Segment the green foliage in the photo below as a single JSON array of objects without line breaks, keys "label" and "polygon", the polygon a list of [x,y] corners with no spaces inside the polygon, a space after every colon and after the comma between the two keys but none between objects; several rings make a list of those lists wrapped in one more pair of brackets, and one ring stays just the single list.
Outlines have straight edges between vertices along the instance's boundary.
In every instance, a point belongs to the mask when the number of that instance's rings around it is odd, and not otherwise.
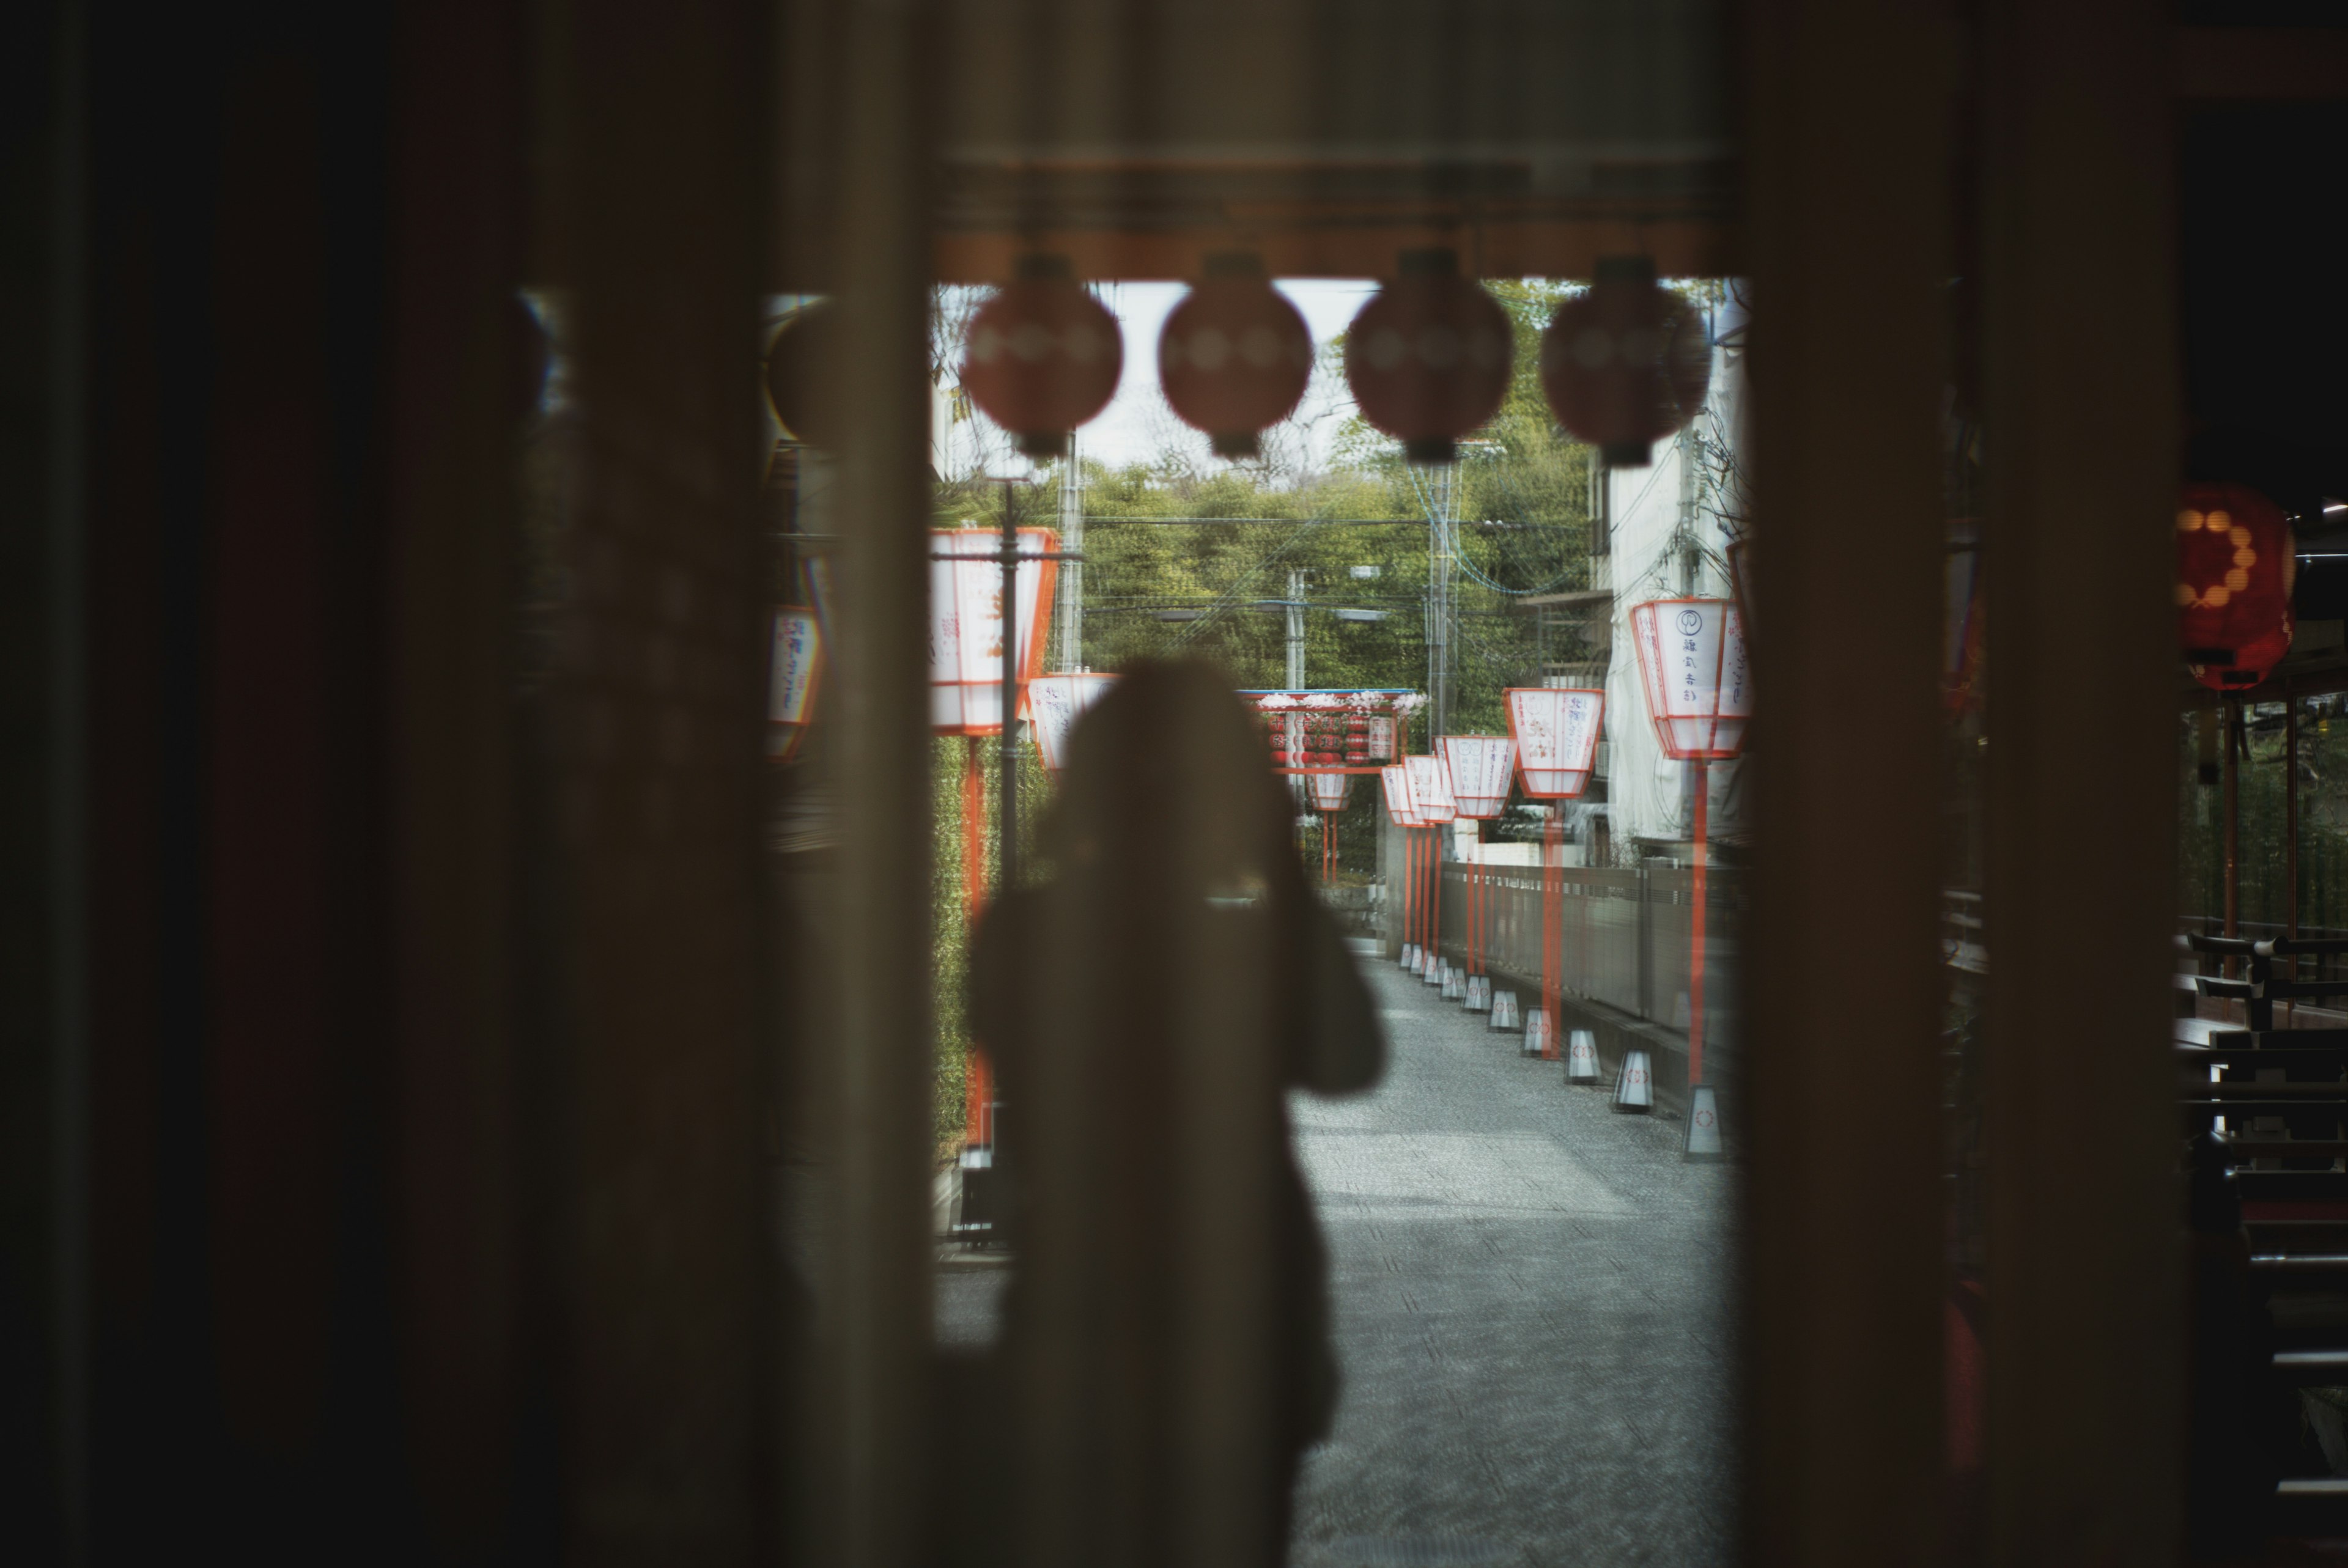
[{"label": "green foliage", "polygon": [[[2348,930],[2348,718],[2309,705],[2299,724],[2300,803],[2297,913],[2302,935]],[[2284,746],[2279,707],[2253,709],[2247,757],[2238,762],[2240,917],[2245,924],[2282,926],[2286,917],[2283,848],[2285,840]],[[2224,911],[2224,790],[2198,781],[2198,743],[2190,717],[2180,725],[2178,885],[2181,914],[2206,917],[2216,931]]]}]

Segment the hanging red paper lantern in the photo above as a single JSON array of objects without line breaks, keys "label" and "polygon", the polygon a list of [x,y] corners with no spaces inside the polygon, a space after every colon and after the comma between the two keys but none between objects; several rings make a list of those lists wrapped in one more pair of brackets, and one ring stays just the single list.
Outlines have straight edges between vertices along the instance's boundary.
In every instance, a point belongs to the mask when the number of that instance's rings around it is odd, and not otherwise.
[{"label": "hanging red paper lantern", "polygon": [[1348,332],[1345,352],[1346,378],[1364,418],[1382,432],[1403,440],[1406,457],[1413,463],[1449,463],[1456,457],[1456,442],[1485,423],[1498,411],[1509,388],[1513,343],[1508,315],[1477,282],[1459,275],[1456,253],[1447,249],[1403,251],[1397,280],[1383,287],[1355,317]]},{"label": "hanging red paper lantern", "polygon": [[1261,432],[1293,412],[1306,387],[1313,360],[1310,331],[1298,310],[1265,280],[1258,255],[1241,251],[1208,257],[1205,280],[1180,302],[1166,321],[1159,344],[1160,381],[1169,404],[1186,423],[1210,435],[1216,456],[1234,459],[1258,456]]},{"label": "hanging red paper lantern", "polygon": [[1652,259],[1640,257],[1601,259],[1592,288],[1560,305],[1543,335],[1540,369],[1545,395],[1560,425],[1573,437],[1599,447],[1603,462],[1616,466],[1640,466],[1650,462],[1652,443],[1684,426],[1701,405],[1710,381],[1711,347],[1703,316],[1693,305],[1656,284]]},{"label": "hanging red paper lantern", "polygon": [[835,311],[827,303],[798,311],[788,319],[768,347],[765,365],[766,390],[776,418],[796,440],[822,448],[835,449],[838,440],[836,405],[829,394],[838,337]]},{"label": "hanging red paper lantern", "polygon": [[966,336],[961,383],[977,407],[1014,437],[1020,451],[1033,458],[1061,453],[1070,432],[1096,416],[1113,396],[1122,368],[1122,343],[1116,318],[1073,278],[1065,257],[1037,254],[1021,259],[1018,279],[992,295],[972,320]]},{"label": "hanging red paper lantern", "polygon": [[2254,489],[2233,484],[2198,484],[2187,487],[2177,515],[2178,571],[2176,589],[2181,648],[2198,680],[2218,690],[2239,690],[2257,685],[2289,650],[2292,632],[2291,597],[2295,579],[2295,548],[2288,518],[2275,504]]}]

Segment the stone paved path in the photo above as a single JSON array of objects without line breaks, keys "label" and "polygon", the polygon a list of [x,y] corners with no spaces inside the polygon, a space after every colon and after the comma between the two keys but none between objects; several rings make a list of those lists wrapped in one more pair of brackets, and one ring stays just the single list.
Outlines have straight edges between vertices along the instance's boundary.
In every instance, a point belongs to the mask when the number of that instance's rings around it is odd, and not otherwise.
[{"label": "stone paved path", "polygon": [[1293,1562],[1300,1568],[1356,1563],[1668,1564],[1682,1568],[1728,1561],[1733,1525],[1732,1170],[1680,1162],[1681,1122],[1612,1114],[1602,1091],[1565,1087],[1560,1065],[1520,1059],[1514,1042],[1390,964],[1368,960],[1393,1048],[1386,1081],[1358,1100],[1293,1102],[1303,1155],[1334,1255],[1335,1319],[1347,1385],[1334,1435],[1309,1459],[1298,1498]]}]

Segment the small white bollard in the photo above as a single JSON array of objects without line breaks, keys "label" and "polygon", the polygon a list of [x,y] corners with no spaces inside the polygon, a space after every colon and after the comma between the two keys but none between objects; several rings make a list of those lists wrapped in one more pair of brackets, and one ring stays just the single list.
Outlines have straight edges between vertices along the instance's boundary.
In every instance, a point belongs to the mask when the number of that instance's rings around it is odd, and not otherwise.
[{"label": "small white bollard", "polygon": [[1490,979],[1486,976],[1473,976],[1468,979],[1465,1005],[1468,1011],[1488,1012],[1491,1005],[1492,994]]},{"label": "small white bollard", "polygon": [[1683,1159],[1689,1162],[1715,1162],[1725,1159],[1717,1105],[1714,1090],[1710,1085],[1699,1084],[1691,1089],[1686,1143]]},{"label": "small white bollard", "polygon": [[1495,994],[1487,1026],[1492,1030],[1507,1030],[1516,1029],[1519,1022],[1518,1001],[1514,992],[1501,991]]},{"label": "small white bollard", "polygon": [[1526,1013],[1520,1050],[1522,1055],[1529,1057],[1540,1057],[1546,1054],[1550,1037],[1550,1020],[1545,1009],[1536,1009]]},{"label": "small white bollard", "polygon": [[1440,995],[1443,999],[1451,1000],[1464,999],[1466,989],[1465,977],[1457,967],[1447,964],[1444,968],[1441,983]]},{"label": "small white bollard", "polygon": [[1403,946],[1399,961],[1401,968],[1416,972],[1420,960],[1420,951],[1419,945],[1416,943],[1407,943]]},{"label": "small white bollard", "polygon": [[1613,1091],[1612,1109],[1619,1112],[1647,1113],[1653,1109],[1653,1081],[1650,1053],[1644,1050],[1632,1049],[1625,1051]]},{"label": "small white bollard", "polygon": [[1421,978],[1426,984],[1439,988],[1442,983],[1443,974],[1447,965],[1437,952],[1428,952],[1421,972]]},{"label": "small white bollard", "polygon": [[1570,1040],[1566,1069],[1567,1081],[1575,1084],[1594,1084],[1599,1081],[1600,1065],[1594,1040],[1594,1030],[1576,1030],[1570,1032]]}]

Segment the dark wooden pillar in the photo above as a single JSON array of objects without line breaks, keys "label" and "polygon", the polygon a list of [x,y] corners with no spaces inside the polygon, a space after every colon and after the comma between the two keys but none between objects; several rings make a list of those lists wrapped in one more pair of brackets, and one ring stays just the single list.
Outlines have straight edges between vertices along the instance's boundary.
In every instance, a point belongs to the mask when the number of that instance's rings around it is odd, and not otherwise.
[{"label": "dark wooden pillar", "polygon": [[2096,0],[2060,6],[2000,0],[1984,8],[1984,372],[1991,498],[1984,540],[1989,638],[1987,886],[1989,1560],[2003,1564],[2164,1562],[2176,1553],[2182,1395],[2178,1139],[2168,1047],[2178,681],[2171,591],[2178,429],[2167,10],[2146,0]]},{"label": "dark wooden pillar", "polygon": [[1949,194],[1944,177],[1952,42],[1934,7],[1857,3],[1755,7],[1745,82],[1751,102],[1756,676],[1759,696],[1750,757],[1755,846],[1745,962],[1749,1077],[1746,1496],[1749,1560],[1808,1567],[1933,1560],[1941,1512],[1941,1208],[1938,1122],[1939,644],[1943,593],[1940,465]]}]

